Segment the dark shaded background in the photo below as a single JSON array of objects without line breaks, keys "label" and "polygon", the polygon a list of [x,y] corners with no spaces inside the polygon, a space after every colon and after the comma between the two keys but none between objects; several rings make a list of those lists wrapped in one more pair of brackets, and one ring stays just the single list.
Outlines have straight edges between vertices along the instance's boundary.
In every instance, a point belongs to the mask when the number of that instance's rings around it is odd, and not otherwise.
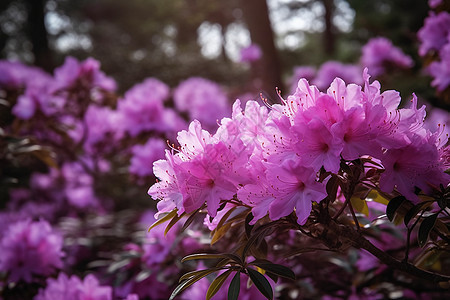
[{"label": "dark shaded background", "polygon": [[[416,64],[410,74],[393,75],[382,81],[384,89],[394,88],[407,95],[413,91],[435,104],[440,105],[429,85],[430,78],[412,79],[421,68],[422,63],[418,57],[416,32],[422,26],[429,9],[427,0],[375,0],[369,1],[347,0],[283,0],[269,1],[272,14],[282,12],[286,17],[285,22],[299,22],[308,11],[314,14],[312,22],[318,22],[319,29],[300,32],[288,32],[283,36],[273,32],[266,1],[258,0],[172,0],[168,1],[152,0],[75,0],[3,0],[0,5],[0,58],[16,59],[37,65],[49,71],[63,62],[65,56],[71,55],[81,59],[91,56],[101,61],[103,71],[118,80],[120,91],[125,91],[131,86],[147,77],[154,76],[173,86],[189,76],[203,76],[243,92],[247,89],[240,84],[249,77],[259,77],[266,90],[276,86],[283,88],[295,65],[318,65],[327,60],[332,59],[348,62],[356,62],[360,55],[360,49],[371,37],[384,36],[390,39],[406,53],[414,58]],[[255,71],[251,73],[225,51],[228,46],[225,37],[236,24],[248,29],[251,40],[261,46],[264,54]],[[199,27],[205,22],[220,27],[222,36],[221,54],[214,58],[202,56],[199,42]],[[349,7],[354,15],[352,28],[344,32],[336,25],[341,17],[348,17],[348,12],[341,10],[342,6]],[[304,41],[296,47],[285,47],[282,42],[288,35],[300,35]]]}]

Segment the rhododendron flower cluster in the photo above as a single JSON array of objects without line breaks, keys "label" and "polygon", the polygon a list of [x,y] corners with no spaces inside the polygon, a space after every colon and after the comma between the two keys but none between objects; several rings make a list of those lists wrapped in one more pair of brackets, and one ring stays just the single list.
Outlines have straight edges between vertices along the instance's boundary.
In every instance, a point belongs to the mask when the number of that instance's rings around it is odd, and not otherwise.
[{"label": "rhododendron flower cluster", "polygon": [[387,39],[382,37],[378,37],[370,40],[362,49],[362,53],[361,62],[364,67],[368,67],[369,71],[373,76],[377,76],[382,74],[386,72],[386,68],[393,66],[401,68],[409,68],[413,66],[413,62],[411,58],[403,53],[402,50],[394,46],[391,41]]},{"label": "rhododendron flower cluster", "polygon": [[228,109],[228,101],[226,95],[219,85],[207,79],[198,77],[193,77],[181,82],[174,91],[173,96],[176,108],[180,111],[188,113],[190,118],[199,120],[206,128],[211,129],[215,128],[218,120],[227,115]]},{"label": "rhododendron flower cluster", "polygon": [[433,86],[439,91],[444,91],[450,84],[450,73],[449,69],[450,63],[450,13],[443,11],[437,14],[433,12],[424,20],[424,25],[417,34],[420,43],[419,53],[422,57],[428,54],[432,56],[437,54],[438,59],[432,62],[427,68],[428,71],[434,79],[431,84]]},{"label": "rhododendron flower cluster", "polygon": [[190,213],[206,204],[209,216],[215,217],[222,200],[236,199],[251,208],[254,216],[253,223],[268,214],[273,221],[296,211],[299,225],[305,223],[311,211],[312,202],[319,202],[326,197],[326,183],[329,177],[319,178],[321,172],[338,173],[342,159],[349,161],[364,157],[376,158],[384,168],[379,184],[380,189],[388,193],[396,190],[412,201],[417,201],[416,187],[428,193],[431,187],[448,183],[449,178],[444,169],[438,150],[446,144],[448,137],[442,135],[442,130],[430,131],[424,128],[425,107],[417,108],[417,99],[414,94],[409,107],[398,109],[401,99],[398,92],[390,90],[381,93],[379,81],[369,82],[370,77],[365,70],[363,79],[365,83],[363,88],[355,84],[346,85],[342,79],[336,78],[325,92],[321,92],[317,87],[309,85],[305,79],[299,80],[296,92],[280,104],[273,105],[270,111],[252,100],[246,104],[245,111],[241,109],[239,100],[234,104],[232,118],[223,118],[216,133],[211,134],[201,128],[201,122],[195,121],[190,124],[188,131],[181,131],[178,135],[179,149],[166,152],[166,159],[155,162],[154,173],[161,181],[149,188],[149,194],[155,199],[159,199],[158,208],[161,213],[177,208],[179,215],[183,212]]},{"label": "rhododendron flower cluster", "polygon": [[53,229],[47,221],[43,220],[32,222],[29,218],[12,224],[3,232],[0,244],[0,271],[10,273],[9,278],[9,282],[16,282],[20,280],[27,282],[32,282],[35,276],[51,276],[55,270],[60,269],[63,265],[62,258],[64,254],[62,250],[63,240],[61,235]]},{"label": "rhododendron flower cluster", "polygon": [[112,300],[112,288],[109,286],[101,286],[97,278],[93,274],[88,275],[82,280],[78,277],[74,275],[69,277],[64,273],[61,272],[55,280],[51,278],[47,279],[47,286],[45,289],[41,289],[38,294],[33,300],[51,300],[55,299],[78,300]]},{"label": "rhododendron flower cluster", "polygon": [[124,131],[129,133],[133,137],[143,132],[148,131],[164,132],[177,131],[184,127],[184,121],[169,108],[165,108],[163,104],[169,95],[169,87],[162,82],[154,78],[150,78],[136,85],[126,92],[124,98],[119,100],[117,110],[121,117],[120,121]]}]

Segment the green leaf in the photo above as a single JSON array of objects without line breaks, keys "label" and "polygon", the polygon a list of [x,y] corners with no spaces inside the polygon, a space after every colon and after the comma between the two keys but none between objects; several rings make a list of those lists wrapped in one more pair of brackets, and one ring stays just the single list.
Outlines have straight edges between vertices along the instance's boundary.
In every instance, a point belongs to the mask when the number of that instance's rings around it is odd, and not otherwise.
[{"label": "green leaf", "polygon": [[375,190],[371,190],[367,196],[366,198],[370,198],[373,201],[381,204],[388,205],[389,202],[390,201],[378,193],[379,192]]},{"label": "green leaf", "polygon": [[207,274],[204,276],[206,276],[212,273],[224,269],[220,267],[216,267],[214,268],[202,270],[197,270],[189,272],[181,276],[181,277],[179,280],[179,282],[203,274]]},{"label": "green leaf", "polygon": [[170,229],[186,214],[184,212],[179,216],[176,214],[172,219],[165,229],[164,234],[164,236],[166,236]]},{"label": "green leaf", "polygon": [[231,282],[228,291],[228,300],[237,300],[239,295],[240,289],[240,272],[236,272],[236,273]]},{"label": "green leaf", "polygon": [[386,214],[389,220],[392,222],[394,218],[395,214],[395,213],[397,210],[406,199],[404,196],[398,196],[393,198],[389,201],[389,202],[386,209]]},{"label": "green leaf", "polygon": [[159,219],[152,224],[148,230],[149,231],[153,228],[173,218],[177,213],[177,209],[174,209],[166,215],[160,219]]},{"label": "green leaf", "polygon": [[200,210],[201,209],[197,209],[196,211],[191,214],[190,215],[183,225],[181,231],[182,232],[186,230],[188,226],[192,223],[198,214],[198,213]]},{"label": "green leaf", "polygon": [[365,200],[361,199],[358,197],[351,197],[350,201],[353,208],[357,211],[367,216],[368,218],[369,214],[369,211],[367,203]]},{"label": "green leaf", "polygon": [[420,247],[424,246],[428,238],[429,234],[435,225],[438,214],[434,214],[427,217],[425,217],[421,224],[419,228],[418,235],[418,242]]},{"label": "green leaf", "polygon": [[262,274],[255,270],[250,268],[246,269],[248,273],[250,278],[254,284],[258,289],[267,299],[272,300],[273,298],[273,291],[271,286],[268,280]]},{"label": "green leaf", "polygon": [[251,212],[246,216],[245,223],[245,230],[247,238],[249,238],[251,234],[251,232],[254,226],[249,224],[254,217],[252,213]]},{"label": "green leaf", "polygon": [[181,260],[181,262],[190,261],[188,260],[205,259],[219,259],[228,258],[227,254],[215,254],[202,253],[198,254],[194,254],[186,256]]},{"label": "green leaf", "polygon": [[425,209],[431,205],[433,203],[430,201],[426,201],[428,202],[423,202],[416,205],[406,212],[404,219],[404,223],[407,227],[412,218],[413,219],[421,210]]},{"label": "green leaf", "polygon": [[278,276],[290,279],[295,280],[295,275],[293,271],[289,268],[282,265],[278,264],[263,262],[253,262],[249,264],[251,264],[259,267],[260,268],[265,270]]},{"label": "green leaf", "polygon": [[216,227],[216,229],[219,228],[221,228],[223,225],[227,220],[233,211],[236,210],[237,207],[235,206],[228,210],[220,220]]},{"label": "green leaf", "polygon": [[177,295],[190,286],[201,279],[210,274],[217,271],[218,270],[213,270],[209,269],[208,272],[202,273],[192,277],[180,283],[174,290],[171,295],[169,299],[170,300],[174,299]]},{"label": "green leaf", "polygon": [[212,233],[213,235],[211,239],[211,243],[209,244],[213,245],[214,244],[219,240],[227,233],[230,228],[232,224],[233,223],[226,223],[226,224],[219,228],[215,228],[217,229]]},{"label": "green leaf", "polygon": [[211,284],[208,289],[207,292],[206,296],[206,300],[210,300],[219,290],[222,286],[225,281],[231,273],[233,271],[231,270],[227,270],[227,271],[218,276]]}]

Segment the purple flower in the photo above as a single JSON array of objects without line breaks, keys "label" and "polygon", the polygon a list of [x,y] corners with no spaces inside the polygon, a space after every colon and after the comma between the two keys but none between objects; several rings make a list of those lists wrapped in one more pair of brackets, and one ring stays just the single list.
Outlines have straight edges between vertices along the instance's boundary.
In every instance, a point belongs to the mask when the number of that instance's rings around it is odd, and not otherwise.
[{"label": "purple flower", "polygon": [[395,188],[404,196],[409,200],[415,202],[419,201],[418,196],[414,193],[416,186],[426,193],[431,192],[431,185],[438,186],[441,184],[448,184],[449,176],[443,172],[442,167],[439,167],[439,154],[435,145],[427,142],[427,140],[415,135],[411,143],[404,147],[397,149],[390,149],[385,152],[381,158],[385,171],[381,174],[380,185],[382,191],[390,193]]},{"label": "purple flower", "polygon": [[164,132],[172,130],[179,124],[178,122],[172,123],[170,121],[172,115],[169,116],[170,112],[167,112],[163,105],[163,101],[167,98],[169,92],[168,88],[165,84],[154,78],[150,78],[141,83],[136,85],[126,92],[124,98],[119,101],[117,110],[121,116],[121,121],[123,124],[123,129],[132,136],[136,136],[142,132],[152,130],[160,132]]},{"label": "purple flower", "polygon": [[150,138],[144,145],[136,145],[131,148],[132,156],[129,169],[130,173],[143,177],[144,176],[148,176],[153,174],[152,170],[153,162],[163,158],[163,155],[166,144],[163,140],[154,138]]},{"label": "purple flower", "polygon": [[66,274],[60,273],[57,279],[53,279],[51,278],[47,279],[47,288],[39,290],[38,294],[33,300],[52,300],[56,299],[75,300],[112,300],[112,288],[108,286],[100,286],[98,280],[94,275],[90,274],[85,277],[83,281],[74,275],[69,278]]},{"label": "purple flower", "polygon": [[357,65],[345,64],[335,61],[328,61],[321,66],[317,73],[316,78],[311,82],[314,84],[320,89],[326,89],[336,77],[341,78],[344,82],[348,84],[353,83],[358,84],[362,84],[361,72],[361,68]]},{"label": "purple flower", "polygon": [[201,122],[205,129],[213,129],[217,127],[217,121],[226,116],[228,112],[228,102],[227,97],[219,85],[207,79],[196,77],[192,77],[180,83],[174,92],[174,99],[176,108],[182,112],[187,112],[192,120],[195,119]]},{"label": "purple flower", "polygon": [[426,68],[430,74],[434,78],[430,85],[434,86],[439,91],[444,91],[450,84],[450,42],[444,46],[440,49],[439,54],[440,61],[434,61]]},{"label": "purple flower", "polygon": [[424,22],[424,26],[419,30],[417,34],[418,38],[421,43],[419,49],[419,55],[424,56],[430,51],[439,52],[442,47],[449,42],[450,24],[450,14],[444,11],[436,15],[437,14],[432,13],[426,18]]},{"label": "purple flower", "polygon": [[54,73],[55,82],[53,86],[54,91],[74,89],[74,87],[91,89],[94,88],[99,88],[106,91],[115,91],[117,87],[115,82],[112,78],[108,77],[102,72],[100,70],[100,63],[93,58],[89,58],[82,62],[80,62],[76,59],[72,57],[66,57],[64,64],[55,70]]},{"label": "purple flower", "polygon": [[61,169],[63,177],[65,181],[65,186],[64,188],[66,196],[70,204],[74,206],[79,208],[94,207],[98,206],[98,200],[94,193],[93,186],[94,181],[91,175],[87,174],[83,168],[79,163],[74,162],[72,163],[65,163]]},{"label": "purple flower", "polygon": [[16,80],[17,85],[25,88],[25,93],[19,96],[16,104],[13,108],[13,114],[19,118],[25,120],[27,120],[34,116],[37,111],[42,112],[45,116],[49,116],[61,111],[61,108],[65,105],[66,101],[63,97],[53,94],[51,89],[54,82],[53,78],[49,75],[41,70],[18,64],[11,64],[9,68],[17,68],[18,72],[22,72],[17,76],[18,78],[8,80]]},{"label": "purple flower", "polygon": [[435,8],[442,4],[443,0],[429,0],[428,3],[431,8]]},{"label": "purple flower", "polygon": [[253,101],[247,102],[245,110],[241,109],[239,100],[235,101],[231,118],[223,118],[214,136],[203,130],[199,121],[192,122],[188,130],[178,133],[179,151],[175,153],[166,151],[166,159],[154,162],[154,173],[161,181],[149,188],[149,194],[155,199],[159,199],[158,210],[165,213],[177,207],[179,215],[184,212],[190,213],[206,204],[209,216],[221,215],[223,211],[217,212],[221,203],[235,197],[252,208],[255,222],[269,213],[270,219],[278,219],[295,211],[300,225],[305,223],[311,211],[312,202],[320,202],[326,195],[326,180],[319,182],[316,174],[322,169],[334,173],[340,170],[341,159],[352,160],[370,156],[384,166],[379,188],[388,193],[395,189],[413,201],[415,186],[428,193],[431,185],[447,184],[449,176],[443,172],[448,162],[448,152],[443,147],[446,141],[442,136],[442,129],[433,132],[424,128],[425,106],[417,108],[417,99],[414,95],[409,107],[398,109],[401,98],[397,91],[380,92],[381,86],[378,80],[370,83],[367,68],[357,81],[365,82],[364,87],[354,84],[347,84],[340,78],[335,78],[325,93],[303,79],[298,82],[296,92],[281,103],[272,106],[270,112]]},{"label": "purple flower", "polygon": [[120,114],[108,107],[104,107],[93,104],[87,108],[84,117],[84,121],[77,122],[74,130],[70,132],[72,138],[78,142],[84,139],[84,148],[89,153],[95,153],[99,151],[98,149],[105,151],[113,145],[123,137],[123,129],[120,125],[123,121]]},{"label": "purple flower", "polygon": [[40,69],[33,67],[27,66],[19,62],[2,60],[0,63],[0,88],[7,89],[17,89],[31,85],[38,85],[51,79],[50,75]]},{"label": "purple flower", "polygon": [[259,60],[262,56],[262,51],[260,47],[256,44],[252,44],[248,46],[241,49],[240,54],[240,62],[253,62]]},{"label": "purple flower", "polygon": [[53,230],[49,223],[43,220],[34,222],[28,219],[11,224],[5,232],[0,242],[1,247],[0,264],[0,271],[9,272],[8,282],[16,282],[22,280],[29,282],[33,281],[33,276],[39,275],[48,276],[52,274],[57,269],[61,268],[63,264],[61,259],[64,254],[62,251],[62,246],[63,240],[61,235]]},{"label": "purple flower", "polygon": [[383,37],[378,37],[370,40],[362,49],[362,54],[361,61],[363,66],[368,68],[370,72],[373,76],[377,76],[381,75],[386,72],[386,68],[390,66],[394,66],[400,68],[409,68],[413,66],[413,62],[411,58],[403,53],[400,49],[394,46],[391,41]]}]

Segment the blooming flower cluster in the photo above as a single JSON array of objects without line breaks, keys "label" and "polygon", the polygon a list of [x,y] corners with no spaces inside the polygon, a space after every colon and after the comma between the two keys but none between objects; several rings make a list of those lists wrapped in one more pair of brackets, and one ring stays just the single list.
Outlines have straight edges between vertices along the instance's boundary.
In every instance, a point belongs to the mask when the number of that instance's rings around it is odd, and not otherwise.
[{"label": "blooming flower cluster", "polygon": [[163,103],[169,97],[169,87],[162,82],[154,78],[149,78],[141,83],[136,85],[126,92],[124,98],[119,100],[117,109],[120,116],[120,122],[123,123],[123,130],[134,137],[143,132],[148,131],[164,132],[177,131],[184,126],[184,122],[173,110],[164,107]]},{"label": "blooming flower cluster", "polygon": [[425,19],[424,25],[417,34],[420,44],[419,53],[422,57],[428,54],[435,55],[437,54],[438,60],[432,62],[427,68],[428,71],[434,79],[431,84],[439,91],[445,90],[450,84],[450,73],[449,69],[450,63],[450,13],[443,11],[437,14],[433,12]]},{"label": "blooming flower cluster", "polygon": [[213,135],[202,129],[200,122],[195,121],[190,124],[188,131],[182,131],[177,135],[180,148],[176,151],[166,151],[166,159],[155,162],[154,173],[161,181],[149,188],[149,194],[155,199],[159,199],[158,208],[161,213],[177,208],[179,213],[191,213],[206,203],[209,216],[215,217],[222,200],[229,200],[235,197],[244,204],[252,207],[254,222],[268,214],[274,221],[295,211],[300,225],[305,223],[311,211],[312,202],[319,202],[326,197],[326,179],[319,180],[318,172],[338,173],[342,159],[349,161],[368,156],[378,159],[384,167],[380,180],[380,189],[388,193],[395,189],[412,201],[417,201],[416,187],[428,192],[431,186],[448,183],[449,177],[443,172],[444,166],[438,151],[448,141],[440,129],[433,133],[424,128],[425,107],[417,108],[417,99],[414,95],[408,108],[397,109],[401,99],[398,92],[390,90],[380,93],[380,82],[369,83],[369,75],[364,71],[364,89],[355,84],[346,85],[342,79],[336,78],[325,93],[303,79],[299,81],[296,92],[281,103],[273,106],[270,112],[256,102],[250,101],[242,112],[239,100],[234,104],[232,118],[223,118],[217,132]]},{"label": "blooming flower cluster", "polygon": [[377,76],[382,74],[386,72],[386,68],[390,68],[391,65],[396,67],[403,68],[409,68],[413,66],[413,62],[411,58],[403,53],[402,50],[394,46],[391,41],[387,39],[382,37],[378,37],[370,40],[362,49],[361,62],[363,66],[368,68],[370,72],[373,76]]},{"label": "blooming flower cluster", "polygon": [[51,300],[56,299],[79,300],[84,300],[88,299],[93,300],[112,300],[112,288],[108,286],[100,286],[97,278],[93,274],[88,275],[82,280],[73,274],[70,278],[64,273],[61,272],[56,280],[51,278],[47,279],[47,286],[45,289],[41,289],[38,294],[33,300]]},{"label": "blooming flower cluster", "polygon": [[217,120],[219,120],[227,114],[228,108],[228,101],[226,95],[219,85],[207,79],[196,77],[191,77],[178,85],[174,91],[173,97],[177,109],[182,112],[187,112],[190,118],[200,121],[206,128],[211,129],[215,128],[217,124]]},{"label": "blooming flower cluster", "polygon": [[4,232],[0,242],[0,271],[10,273],[9,278],[9,282],[16,282],[20,280],[31,283],[36,275],[50,276],[56,269],[60,269],[63,265],[62,258],[64,255],[62,248],[63,241],[62,236],[53,229],[49,223],[43,220],[32,222],[29,218],[12,224]]},{"label": "blooming flower cluster", "polygon": [[328,88],[333,80],[337,77],[341,78],[346,83],[364,84],[360,75],[364,67],[368,68],[370,74],[376,77],[384,74],[389,70],[394,68],[405,69],[410,69],[414,64],[410,56],[405,55],[401,49],[393,45],[391,41],[383,37],[378,37],[370,40],[362,48],[362,53],[359,64],[346,64],[336,61],[328,61],[321,65],[317,70],[311,66],[301,66],[295,67],[290,81],[290,93],[295,93],[298,81],[303,78],[317,86],[320,90],[324,90]]}]

